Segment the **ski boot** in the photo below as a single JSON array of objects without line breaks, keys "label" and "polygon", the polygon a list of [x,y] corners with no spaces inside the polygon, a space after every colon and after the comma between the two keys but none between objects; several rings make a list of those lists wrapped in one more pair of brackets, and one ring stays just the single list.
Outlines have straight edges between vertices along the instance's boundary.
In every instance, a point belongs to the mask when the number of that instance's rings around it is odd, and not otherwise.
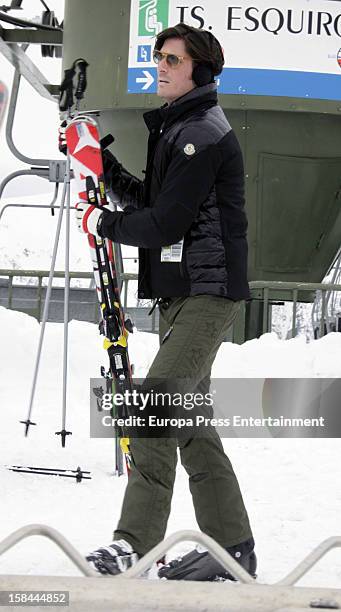
[{"label": "ski boot", "polygon": [[123,539],[114,541],[108,546],[102,547],[87,555],[86,559],[93,569],[102,574],[116,575],[126,571],[137,563],[140,557],[132,548],[128,542]]},{"label": "ski boot", "polygon": [[[181,557],[170,562],[158,570],[158,577],[169,580],[183,580],[206,581],[228,580],[235,581],[236,579],[213,558],[203,546],[197,546],[194,550]],[[257,560],[254,551],[254,541],[252,537],[248,540],[235,546],[225,548],[226,550],[252,577],[256,578],[256,574]]]}]

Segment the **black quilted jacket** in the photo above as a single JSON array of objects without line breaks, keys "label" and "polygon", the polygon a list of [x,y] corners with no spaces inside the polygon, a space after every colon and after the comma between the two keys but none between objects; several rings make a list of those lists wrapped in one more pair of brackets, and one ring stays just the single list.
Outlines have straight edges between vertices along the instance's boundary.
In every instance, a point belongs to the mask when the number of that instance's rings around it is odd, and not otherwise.
[{"label": "black quilted jacket", "polygon": [[[145,113],[144,118],[150,133],[145,181],[141,181],[124,170],[104,176],[112,198],[121,203],[124,212],[105,213],[100,226],[100,234],[117,242],[139,247],[139,298],[175,297],[210,294],[238,300],[249,298],[247,278],[247,221],[244,209],[244,172],[242,155],[238,141],[218,103],[215,83],[194,90],[170,105]],[[181,261],[162,261],[161,252],[163,247],[177,243],[184,238]]]}]

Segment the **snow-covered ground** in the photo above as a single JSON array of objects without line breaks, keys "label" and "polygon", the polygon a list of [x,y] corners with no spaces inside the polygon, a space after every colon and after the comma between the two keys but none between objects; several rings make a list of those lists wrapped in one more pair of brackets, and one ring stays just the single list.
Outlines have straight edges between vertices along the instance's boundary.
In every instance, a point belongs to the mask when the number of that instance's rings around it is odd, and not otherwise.
[{"label": "snow-covered ground", "polygon": [[[1,495],[0,540],[19,527],[29,523],[46,523],[61,531],[82,553],[109,542],[118,518],[127,477],[113,477],[113,442],[109,439],[89,439],[89,378],[98,376],[100,364],[106,364],[106,356],[95,325],[72,321],[69,328],[70,335],[67,428],[73,432],[62,450],[60,440],[54,433],[61,429],[62,324],[48,324],[32,419],[36,424],[25,439],[20,421],[26,419],[35,356],[39,335],[39,324],[27,315],[0,308],[1,341],[0,346],[1,375],[0,398],[1,411],[0,450]],[[253,526],[259,560],[259,581],[273,582],[283,576],[323,539],[340,533],[341,493],[339,487],[340,444],[338,439],[224,439],[224,445],[237,473]],[[221,348],[214,365],[213,376],[218,377],[341,377],[341,334],[332,334],[323,339],[306,344],[302,338],[281,342],[275,334],[269,334],[240,346],[225,343]],[[0,558],[0,573],[77,575],[78,571],[51,543],[41,538],[33,538],[19,544]],[[187,483],[187,475],[179,464],[168,532],[197,528]],[[72,479],[16,473],[7,470],[5,466],[14,464],[76,469],[77,465],[92,472],[92,480],[78,484]],[[130,352],[138,376],[144,375],[157,349],[157,336],[136,332],[130,338]],[[340,553],[336,551],[329,554],[301,584],[340,587],[341,583]],[[186,543],[177,547],[176,553],[189,549],[193,545]]]}]

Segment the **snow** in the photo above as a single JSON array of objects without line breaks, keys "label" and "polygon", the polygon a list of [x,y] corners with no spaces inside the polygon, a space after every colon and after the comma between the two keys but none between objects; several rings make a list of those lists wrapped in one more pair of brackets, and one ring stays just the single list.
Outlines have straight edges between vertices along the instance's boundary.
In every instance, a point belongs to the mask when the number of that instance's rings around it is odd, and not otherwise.
[{"label": "snow", "polygon": [[[32,418],[37,424],[25,439],[20,421],[26,419],[39,331],[38,322],[27,315],[0,308],[1,345],[0,352],[2,379],[0,390],[2,417],[0,433],[1,511],[0,520],[0,540],[19,527],[31,523],[45,523],[59,530],[84,554],[95,547],[109,543],[119,515],[127,477],[113,476],[113,442],[109,439],[89,439],[89,378],[98,376],[99,368],[107,359],[95,325],[74,321],[69,324],[69,361],[67,415],[67,429],[72,431],[63,450],[55,432],[61,430],[62,347],[63,325],[48,323]],[[264,439],[224,439],[224,446],[236,471],[253,526],[259,560],[259,582],[273,582],[284,576],[307,554],[324,539],[339,533],[341,494],[337,486],[336,470],[339,463],[339,439]],[[214,365],[213,376],[227,377],[310,376],[340,377],[341,334],[335,333],[307,344],[302,338],[280,341],[275,334],[268,334],[239,346],[227,343],[221,347]],[[42,538],[35,537],[19,544],[0,558],[0,573],[62,575],[78,575],[78,571],[53,544]],[[185,472],[179,464],[167,535],[182,529],[197,529]],[[130,338],[131,361],[135,364],[137,376],[144,376],[157,350],[157,337],[136,331]],[[31,465],[75,469],[78,465],[92,473],[92,480],[78,484],[72,479],[14,473],[5,468],[9,465]],[[337,560],[337,552],[332,552],[300,583],[306,585],[340,587],[341,567]],[[189,550],[193,544],[185,543],[177,546],[172,555]]]},{"label": "snow", "polygon": [[241,345],[226,343],[220,349],[221,359],[216,361],[212,370],[212,376],[218,378],[232,377],[267,378],[302,378],[317,377],[332,378],[341,376],[341,363],[340,359],[341,333],[331,333],[317,341],[306,342],[304,337],[300,336],[284,341],[279,338],[276,332],[263,334],[259,339],[250,340]]}]

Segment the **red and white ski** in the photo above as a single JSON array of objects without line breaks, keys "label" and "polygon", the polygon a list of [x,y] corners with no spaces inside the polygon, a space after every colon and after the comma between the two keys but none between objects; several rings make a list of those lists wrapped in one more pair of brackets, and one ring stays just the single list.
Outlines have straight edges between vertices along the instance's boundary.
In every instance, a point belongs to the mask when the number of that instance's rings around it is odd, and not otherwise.
[{"label": "red and white ski", "polygon": [[[132,372],[128,352],[128,335],[132,328],[131,320],[125,320],[123,309],[121,303],[114,249],[112,242],[106,239],[97,239],[92,235],[88,235],[88,239],[97,293],[102,319],[99,326],[101,334],[105,335],[104,346],[108,353],[110,365],[109,372],[105,373],[103,367],[101,373],[106,379],[112,392],[123,392],[132,388]],[[108,205],[105,189],[103,166],[98,126],[96,122],[92,117],[79,115],[70,122],[65,131],[67,147],[70,157],[79,196],[79,201],[99,206]],[[120,445],[116,444],[116,470],[119,474],[123,473],[122,458],[122,452],[125,457],[128,473],[130,464],[129,447],[129,440],[121,436]]]}]

